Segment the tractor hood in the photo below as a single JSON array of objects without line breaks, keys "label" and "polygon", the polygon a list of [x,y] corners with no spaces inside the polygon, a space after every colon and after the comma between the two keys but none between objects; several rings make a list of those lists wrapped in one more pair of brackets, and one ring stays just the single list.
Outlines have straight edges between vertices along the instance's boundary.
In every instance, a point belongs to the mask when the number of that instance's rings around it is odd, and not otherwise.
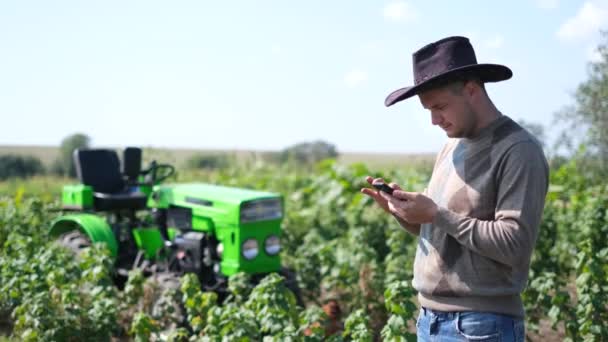
[{"label": "tractor hood", "polygon": [[221,186],[211,184],[199,183],[185,183],[187,184],[166,185],[162,185],[158,187],[160,194],[160,200],[165,199],[167,204],[176,204],[176,202],[183,202],[188,203],[188,206],[195,205],[209,206],[209,201],[214,202],[220,202],[225,204],[240,205],[241,203],[264,198],[276,198],[281,196],[273,193],[240,188]]},{"label": "tractor hood", "polygon": [[241,220],[241,209],[244,208],[246,203],[251,204],[262,204],[257,211],[264,211],[264,203],[270,200],[279,201],[280,210],[282,211],[282,199],[281,195],[274,193],[231,187],[221,186],[202,183],[192,183],[188,184],[162,185],[155,187],[149,203],[151,207],[164,208],[178,207],[191,209],[193,216],[212,217],[216,223],[221,222],[229,224],[238,224]]}]

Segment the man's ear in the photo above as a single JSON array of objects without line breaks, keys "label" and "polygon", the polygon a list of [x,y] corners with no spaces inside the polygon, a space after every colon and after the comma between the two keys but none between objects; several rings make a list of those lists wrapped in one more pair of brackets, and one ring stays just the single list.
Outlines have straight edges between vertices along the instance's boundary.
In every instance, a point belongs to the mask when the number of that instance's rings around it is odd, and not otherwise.
[{"label": "man's ear", "polygon": [[481,88],[478,83],[473,80],[470,80],[466,81],[463,87],[463,92],[468,99],[473,100],[479,97],[479,96],[481,92]]}]

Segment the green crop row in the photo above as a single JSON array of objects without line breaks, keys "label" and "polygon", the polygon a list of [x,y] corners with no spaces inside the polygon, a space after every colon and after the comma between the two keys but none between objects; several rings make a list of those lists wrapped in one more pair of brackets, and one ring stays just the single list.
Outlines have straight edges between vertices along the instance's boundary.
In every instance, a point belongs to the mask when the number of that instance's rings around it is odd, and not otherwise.
[{"label": "green crop row", "polygon": [[[0,189],[10,189],[0,201],[0,333],[19,340],[110,340],[114,338],[132,338],[138,340],[228,340],[308,341],[323,340],[368,341],[379,339],[390,341],[415,340],[416,294],[411,282],[416,240],[360,193],[366,175],[381,176],[413,191],[421,191],[428,181],[428,172],[412,169],[395,169],[382,173],[374,172],[361,164],[343,166],[327,160],[312,170],[284,169],[260,164],[210,171],[178,173],[176,181],[198,181],[281,192],[286,199],[282,261],[295,271],[307,307],[298,307],[279,276],[270,276],[251,289],[243,273],[230,278],[230,297],[220,306],[214,293],[200,292],[195,276],[182,278],[180,291],[159,294],[137,271],[132,273],[123,291],[116,290],[111,281],[111,263],[103,246],[96,246],[77,259],[50,241],[47,234],[49,223],[57,213],[58,190],[65,179],[35,179],[33,183],[0,184]],[[569,163],[552,173],[552,190],[548,197],[542,226],[532,262],[528,286],[524,294],[529,332],[532,338],[549,323],[556,338],[575,340],[607,340],[608,266],[608,193],[602,184],[578,175],[575,164]],[[158,297],[167,298],[160,310],[151,303]],[[175,309],[184,310],[185,323],[175,319]],[[41,184],[51,190],[40,190]]]}]

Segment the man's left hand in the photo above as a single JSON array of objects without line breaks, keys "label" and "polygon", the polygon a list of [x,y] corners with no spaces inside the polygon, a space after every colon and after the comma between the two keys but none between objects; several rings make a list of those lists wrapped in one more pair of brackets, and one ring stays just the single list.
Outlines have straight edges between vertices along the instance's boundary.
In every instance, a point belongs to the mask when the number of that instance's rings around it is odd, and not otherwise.
[{"label": "man's left hand", "polygon": [[404,219],[411,224],[420,224],[432,222],[438,210],[438,207],[433,200],[421,193],[413,192],[408,192],[400,190],[395,190],[392,195],[392,196],[382,192],[379,193],[388,201],[390,211],[394,214]]}]

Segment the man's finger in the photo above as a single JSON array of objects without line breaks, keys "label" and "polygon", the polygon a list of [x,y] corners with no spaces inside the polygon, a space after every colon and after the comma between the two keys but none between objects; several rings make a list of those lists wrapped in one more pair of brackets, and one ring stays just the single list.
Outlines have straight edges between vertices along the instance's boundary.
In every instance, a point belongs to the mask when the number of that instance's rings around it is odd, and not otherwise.
[{"label": "man's finger", "polygon": [[376,200],[382,200],[382,196],[380,195],[379,195],[378,191],[375,190],[370,188],[362,188],[361,191],[361,193],[371,197]]},{"label": "man's finger", "polygon": [[390,187],[396,190],[401,190],[401,187],[396,183],[393,182],[389,184]]},{"label": "man's finger", "polygon": [[364,194],[374,197],[376,196],[376,191],[372,189],[368,188],[362,188],[361,191]]},{"label": "man's finger", "polygon": [[367,175],[366,180],[370,185],[376,183],[381,182],[379,183],[384,183],[384,180],[381,178],[374,178],[370,176],[368,176]]},{"label": "man's finger", "polygon": [[393,196],[382,191],[378,191],[379,196],[380,196],[386,200],[389,201],[393,201],[396,199]]},{"label": "man's finger", "polygon": [[414,200],[415,198],[417,193],[413,192],[408,192],[400,190],[395,190],[393,193],[393,197],[403,200]]}]

